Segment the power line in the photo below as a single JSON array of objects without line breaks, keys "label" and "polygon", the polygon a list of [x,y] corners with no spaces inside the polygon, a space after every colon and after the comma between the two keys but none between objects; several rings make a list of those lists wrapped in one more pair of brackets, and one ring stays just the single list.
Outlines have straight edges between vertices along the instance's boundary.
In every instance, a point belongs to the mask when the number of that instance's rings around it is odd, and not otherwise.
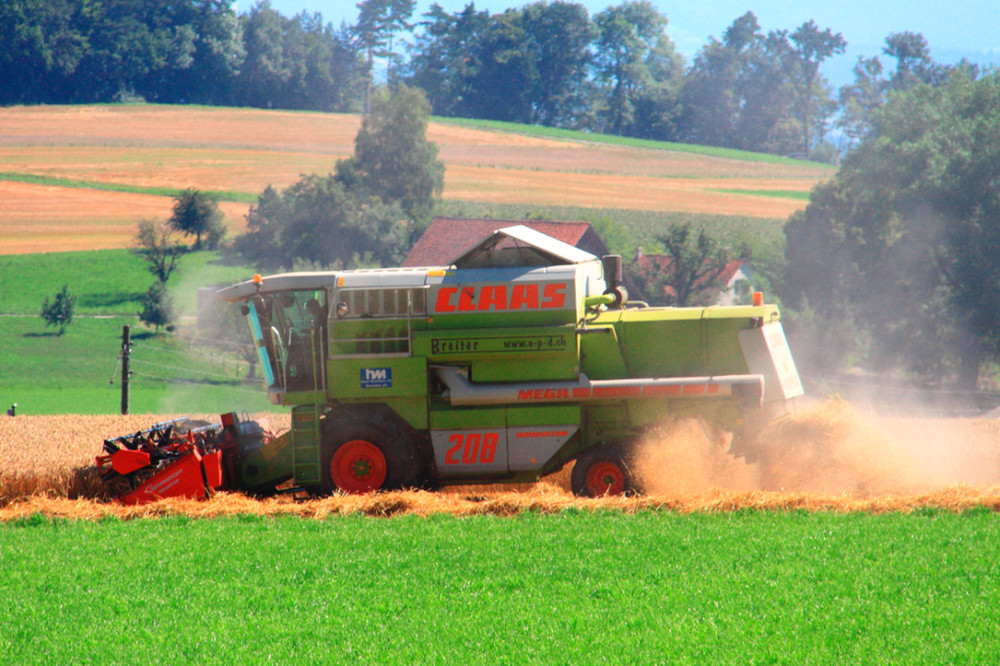
[{"label": "power line", "polygon": [[195,374],[226,379],[235,380],[240,378],[236,375],[216,373],[173,365],[162,364],[144,360],[133,357],[131,362],[144,365],[187,373]]},{"label": "power line", "polygon": [[189,385],[201,388],[211,388],[242,393],[253,395],[260,395],[259,391],[230,386],[200,382],[195,380],[189,380],[177,378],[170,378],[133,371],[132,374],[138,377],[142,377],[146,379],[156,380],[168,383]]}]

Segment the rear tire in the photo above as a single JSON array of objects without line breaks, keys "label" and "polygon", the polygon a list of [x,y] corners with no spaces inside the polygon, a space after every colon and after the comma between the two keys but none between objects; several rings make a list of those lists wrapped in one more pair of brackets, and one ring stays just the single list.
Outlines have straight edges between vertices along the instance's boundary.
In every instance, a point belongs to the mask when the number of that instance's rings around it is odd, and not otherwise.
[{"label": "rear tire", "polygon": [[412,431],[396,419],[390,411],[364,411],[357,415],[342,413],[326,420],[323,429],[322,465],[324,477],[322,490],[326,495],[338,491],[352,494],[359,494],[382,490],[390,490],[418,486],[421,480],[421,467]]},{"label": "rear tire", "polygon": [[583,453],[575,462],[571,477],[571,487],[574,494],[583,497],[597,497],[631,495],[640,491],[633,468],[625,449],[621,445],[609,442],[596,445]]}]

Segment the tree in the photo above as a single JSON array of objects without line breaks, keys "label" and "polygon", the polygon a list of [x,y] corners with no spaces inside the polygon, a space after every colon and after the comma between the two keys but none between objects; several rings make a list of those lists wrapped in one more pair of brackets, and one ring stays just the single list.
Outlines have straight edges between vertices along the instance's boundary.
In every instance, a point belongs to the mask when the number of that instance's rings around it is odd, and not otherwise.
[{"label": "tree", "polygon": [[253,4],[249,13],[241,16],[246,56],[240,72],[238,101],[245,105],[267,108],[275,105],[282,106],[281,101],[291,74],[284,50],[285,19],[265,1]]},{"label": "tree", "polygon": [[465,98],[464,107],[473,117],[511,122],[526,123],[531,121],[531,90],[538,85],[537,61],[532,56],[523,20],[523,10],[509,9],[501,14],[493,16],[478,40],[476,49],[471,55],[473,65],[472,72]]},{"label": "tree", "polygon": [[248,233],[236,239],[233,245],[235,254],[264,268],[288,268],[304,262],[313,266],[353,267],[363,263],[395,264],[399,262],[411,242],[411,235],[427,218],[443,185],[443,165],[436,159],[437,147],[425,139],[429,105],[420,90],[401,85],[394,90],[379,89],[372,101],[372,112],[365,116],[355,142],[355,156],[337,162],[335,175],[307,175],[281,193],[268,186],[247,215]]},{"label": "tree", "polygon": [[965,70],[954,70],[941,85],[918,84],[894,96],[873,115],[873,134],[847,156],[836,178],[814,189],[808,206],[787,223],[788,301],[796,307],[821,307],[828,320],[848,318],[867,335],[869,347],[846,350],[875,368],[900,368],[929,375],[952,371],[963,388],[975,390],[981,362],[1000,353],[1000,180],[1000,163],[995,159],[1000,143],[996,130],[1000,117],[1000,73],[973,80]]},{"label": "tree", "polygon": [[223,216],[215,200],[203,192],[193,188],[188,188],[181,192],[175,199],[172,215],[168,222],[172,228],[187,235],[195,235],[196,239],[193,249],[198,250],[202,248],[202,235],[205,235],[208,249],[217,249],[226,231],[222,223]]},{"label": "tree", "polygon": [[353,268],[364,263],[374,262],[384,265],[397,265],[409,244],[410,228],[398,204],[387,204],[356,195],[333,175],[321,176],[313,174],[305,176],[298,182],[281,192],[268,187],[248,213],[248,232],[234,241],[233,250],[237,256],[265,270],[290,269],[296,266]]},{"label": "tree", "polygon": [[73,75],[90,46],[82,16],[86,11],[80,4],[71,0],[8,0],[0,4],[0,47],[0,104],[57,101],[58,86],[53,84]]},{"label": "tree", "polygon": [[734,47],[711,36],[708,43],[696,55],[691,67],[686,74],[682,98],[683,115],[680,121],[680,137],[683,141],[707,145],[733,146],[735,123],[741,107],[736,88],[737,78],[743,68],[741,61],[743,45]]},{"label": "tree", "polygon": [[447,14],[438,3],[434,3],[419,24],[423,31],[416,36],[411,52],[407,82],[425,92],[435,115],[456,116],[466,113],[470,82],[475,74],[476,66],[470,54],[477,52],[481,38],[490,20],[489,11],[476,11],[473,3],[468,4],[462,11],[452,15]]},{"label": "tree", "polygon": [[375,57],[387,58],[387,79],[391,86],[394,82],[392,69],[395,59],[392,44],[393,36],[401,30],[408,30],[412,27],[409,22],[416,0],[363,0],[357,4],[359,11],[358,21],[353,30],[358,45],[367,55],[368,85],[365,96],[365,113],[369,111],[370,96],[374,78],[373,66]]},{"label": "tree", "polygon": [[430,111],[428,102],[420,90],[401,85],[393,90],[379,89],[373,98],[371,112],[365,116],[355,140],[355,156],[337,163],[338,179],[354,193],[372,195],[388,206],[396,201],[413,221],[424,221],[429,217],[435,199],[443,189],[444,166],[437,158],[437,145],[426,140],[426,129]]},{"label": "tree", "polygon": [[722,41],[712,37],[697,55],[691,68],[686,74],[682,95],[682,117],[680,121],[680,139],[695,143],[763,151],[773,135],[772,127],[788,105],[782,101],[783,76],[777,76],[778,68],[766,50],[765,39],[755,15],[748,12],[732,22],[723,35]]},{"label": "tree", "polygon": [[176,318],[172,297],[168,294],[165,282],[156,281],[140,299],[142,308],[138,314],[140,321],[155,328],[157,335],[161,327],[170,327]]},{"label": "tree", "polygon": [[702,228],[694,235],[690,224],[672,224],[656,240],[665,248],[665,254],[639,257],[633,267],[633,273],[640,284],[641,293],[651,304],[688,306],[709,304],[714,301],[723,285],[720,279],[729,261],[728,255],[717,239],[711,236]]},{"label": "tree", "polygon": [[594,16],[597,32],[595,63],[597,80],[601,87],[603,130],[620,135],[666,139],[662,131],[652,135],[636,116],[637,107],[644,105],[665,109],[669,117],[672,97],[677,93],[683,70],[683,63],[665,32],[667,18],[659,13],[648,0],[631,0],[609,8]]},{"label": "tree", "polygon": [[929,46],[922,34],[905,31],[898,33],[892,33],[885,39],[886,45],[883,49],[883,53],[893,58],[897,61],[896,69],[890,77],[890,84],[894,90],[905,91],[920,83],[935,84],[940,82],[942,76],[946,74],[946,70],[935,64],[930,56]]},{"label": "tree", "polygon": [[140,220],[136,237],[137,245],[134,252],[144,258],[147,264],[147,270],[153,274],[159,282],[166,282],[176,267],[178,259],[184,252],[184,247],[174,239],[167,225],[161,224],[155,220]]},{"label": "tree", "polygon": [[531,110],[530,123],[564,127],[577,125],[584,116],[589,100],[589,83],[586,75],[591,62],[590,46],[595,36],[595,30],[589,19],[586,7],[581,4],[561,1],[549,2],[539,1],[524,7],[521,19],[530,56],[534,63],[535,77],[528,91],[528,100]]},{"label": "tree", "polygon": [[870,135],[873,130],[872,114],[886,102],[890,84],[881,76],[883,69],[880,60],[875,57],[867,59],[859,57],[858,61],[854,68],[855,82],[840,89],[839,96],[841,115],[836,123],[852,143],[859,143]]},{"label": "tree", "polygon": [[188,100],[217,105],[236,103],[234,85],[247,55],[244,40],[243,24],[236,12],[227,6],[221,7],[206,2],[198,12],[197,41],[192,65],[184,73],[184,78],[179,81],[172,99],[176,101]]},{"label": "tree", "polygon": [[789,35],[787,31],[775,31],[770,34],[769,41],[784,66],[789,80],[797,92],[802,138],[802,151],[807,157],[812,149],[814,129],[822,128],[826,118],[835,110],[828,102],[828,98],[819,69],[821,63],[833,55],[843,52],[847,44],[840,33],[834,34],[830,29],[820,30],[813,20],[809,20]]},{"label": "tree", "polygon": [[64,284],[61,290],[55,296],[51,304],[47,296],[42,303],[41,316],[45,321],[47,326],[59,326],[59,336],[64,334],[65,329],[72,321],[76,298],[68,292],[68,285]]}]

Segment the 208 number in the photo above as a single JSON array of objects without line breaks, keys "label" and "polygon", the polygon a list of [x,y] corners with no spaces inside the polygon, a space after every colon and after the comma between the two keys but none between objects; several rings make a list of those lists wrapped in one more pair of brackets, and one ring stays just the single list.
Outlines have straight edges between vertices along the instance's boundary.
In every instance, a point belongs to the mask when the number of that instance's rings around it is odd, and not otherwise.
[{"label": "208 number", "polygon": [[491,464],[494,460],[499,439],[498,433],[455,433],[449,436],[449,442],[453,444],[447,451],[445,457],[445,464]]}]

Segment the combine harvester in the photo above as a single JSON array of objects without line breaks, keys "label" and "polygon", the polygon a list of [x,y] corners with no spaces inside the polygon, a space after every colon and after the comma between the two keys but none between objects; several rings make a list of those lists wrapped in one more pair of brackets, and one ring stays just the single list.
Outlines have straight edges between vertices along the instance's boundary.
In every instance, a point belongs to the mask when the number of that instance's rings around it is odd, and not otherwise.
[{"label": "combine harvester", "polygon": [[279,437],[268,436],[255,424],[225,414],[221,424],[182,434],[173,423],[108,443],[99,463],[113,493],[126,503],[176,495],[201,497],[220,487],[266,496],[287,485],[317,495],[451,484],[526,482],[556,471],[573,461],[572,490],[582,496],[614,495],[640,491],[633,458],[643,433],[677,418],[697,417],[719,432],[733,433],[731,453],[753,456],[753,435],[771,420],[786,413],[790,401],[803,392],[774,304],[765,306],[757,293],[752,306],[661,308],[628,301],[618,256],[599,258],[520,225],[499,230],[446,267],[291,273],[255,279],[220,290],[220,299],[242,303],[257,346],[272,403],[291,407],[291,430]]}]

